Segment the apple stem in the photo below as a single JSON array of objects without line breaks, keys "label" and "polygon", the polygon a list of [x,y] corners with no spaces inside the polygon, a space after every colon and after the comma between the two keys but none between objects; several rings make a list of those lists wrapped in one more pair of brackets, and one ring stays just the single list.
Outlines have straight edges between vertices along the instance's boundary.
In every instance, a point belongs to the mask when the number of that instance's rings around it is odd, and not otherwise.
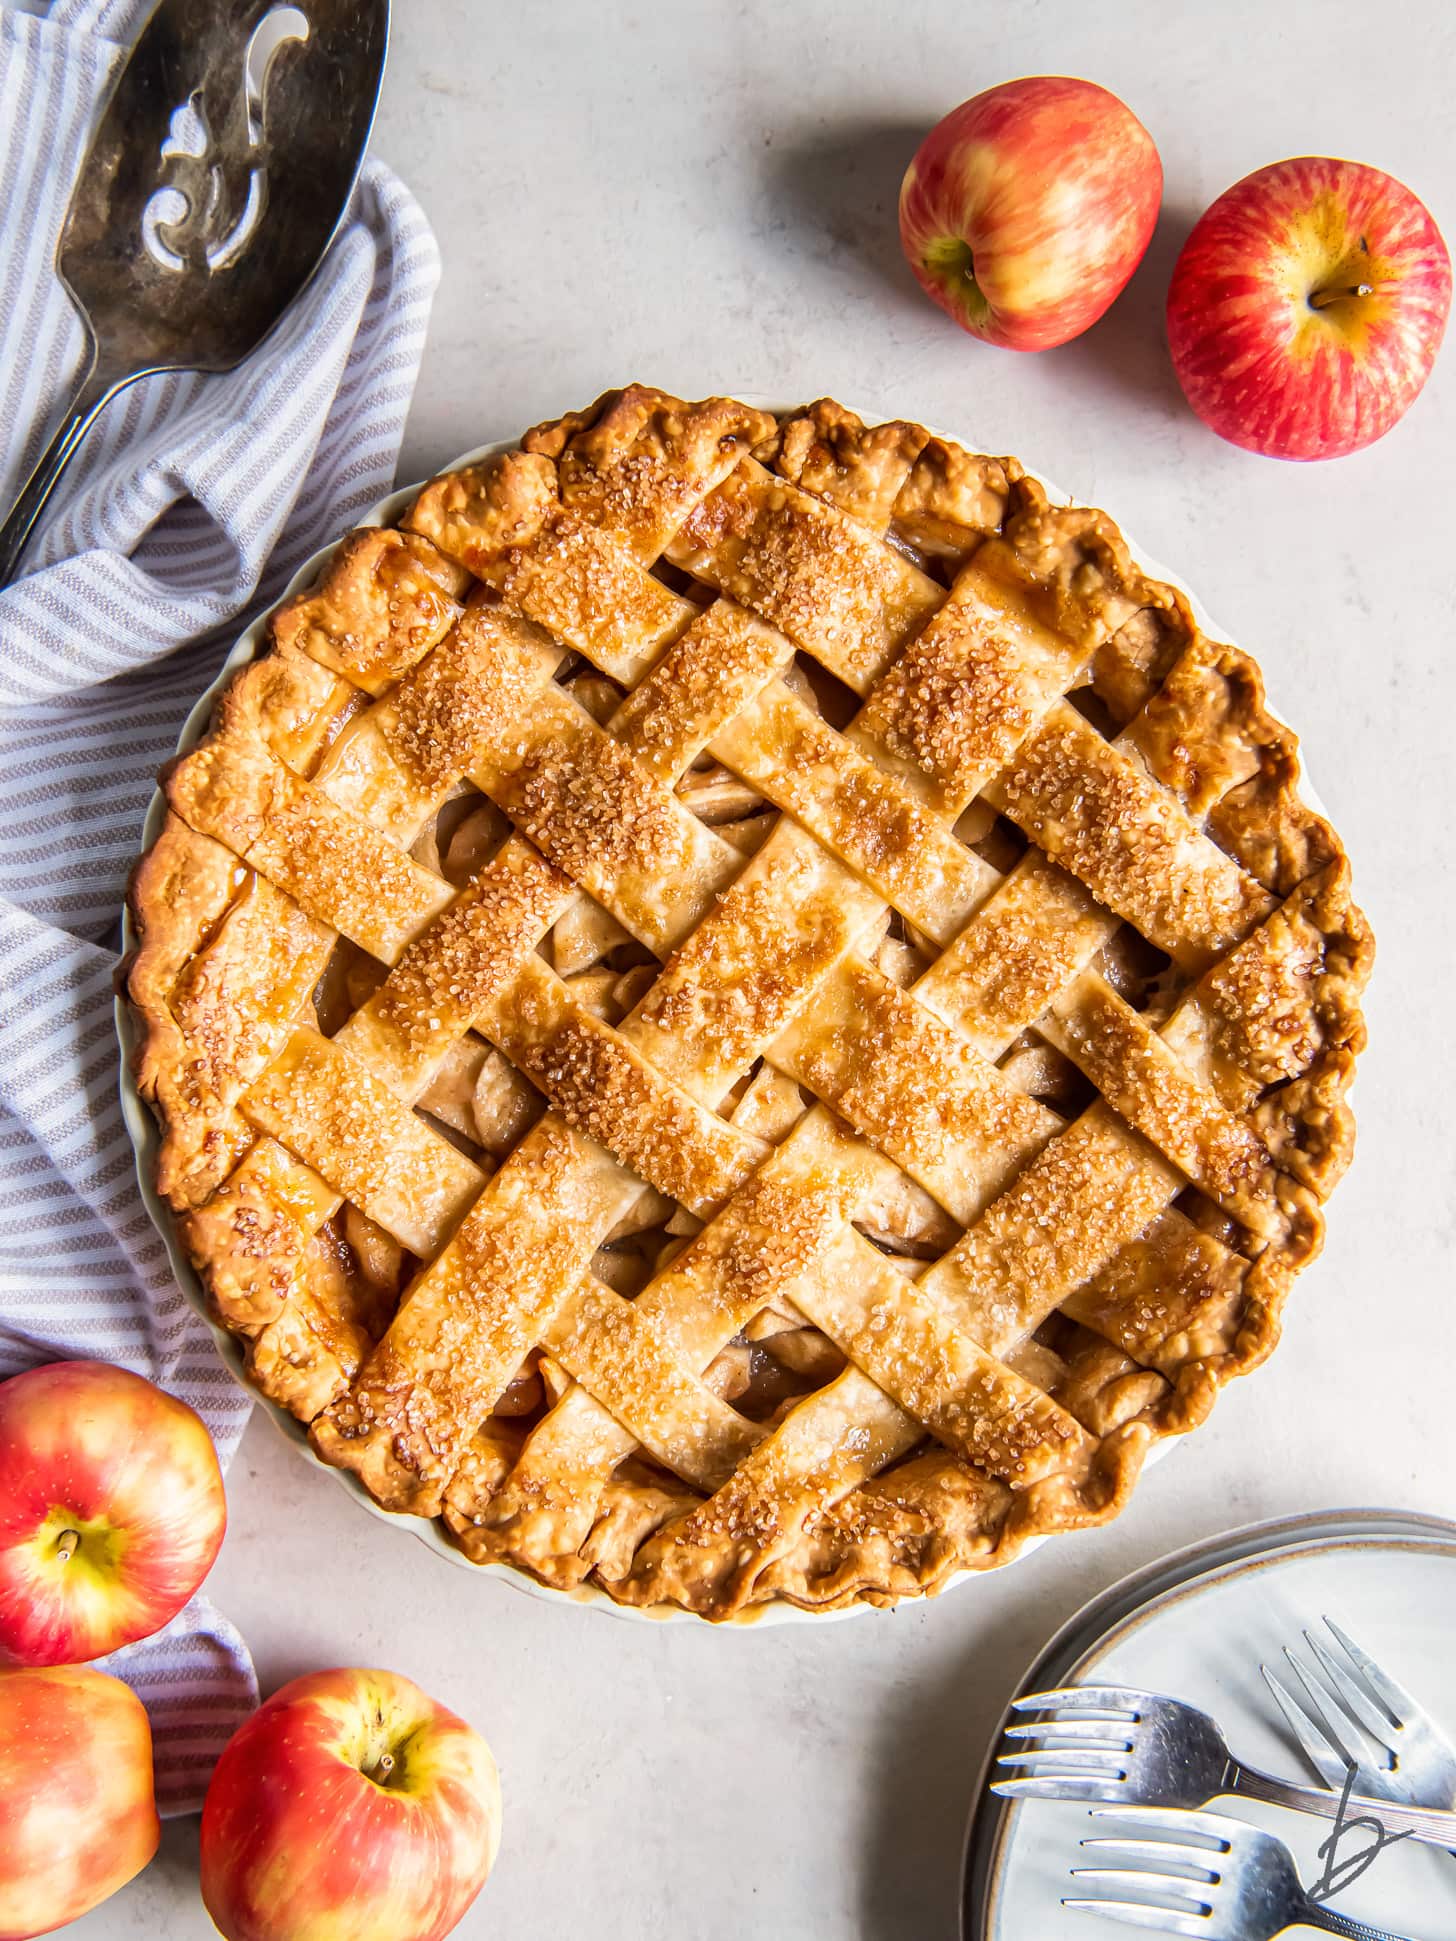
[{"label": "apple stem", "polygon": [[1346,287],[1322,290],[1311,294],[1308,300],[1311,307],[1317,310],[1328,308],[1334,304],[1351,298],[1367,296],[1374,293],[1374,285],[1362,282]]},{"label": "apple stem", "polygon": [[71,1560],[79,1546],[81,1534],[73,1529],[67,1529],[61,1533],[56,1546],[56,1554],[60,1562],[67,1563]]},{"label": "apple stem", "polygon": [[395,1765],[395,1760],[392,1754],[386,1750],[381,1753],[373,1765],[365,1768],[366,1776],[378,1784],[383,1784],[393,1772]]}]

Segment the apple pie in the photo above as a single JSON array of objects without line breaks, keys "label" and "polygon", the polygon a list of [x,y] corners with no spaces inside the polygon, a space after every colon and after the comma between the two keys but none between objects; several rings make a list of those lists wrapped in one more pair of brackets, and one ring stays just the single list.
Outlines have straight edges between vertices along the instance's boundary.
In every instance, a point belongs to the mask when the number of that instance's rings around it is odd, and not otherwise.
[{"label": "apple pie", "polygon": [[1372,948],[1338,837],[1299,795],[1295,736],[1267,710],[1256,664],[1203,633],[1183,592],[1141,571],[1105,513],[1059,503],[1014,461],[977,455],[910,422],[868,424],[828,400],[777,417],[725,397],[690,403],[635,385],[426,484],[397,525],[358,530],[271,620],[271,648],[232,678],[206,736],[166,773],[167,821],[132,883],[138,1081],[162,1128],[156,1179],[218,1319],[244,1342],[251,1381],[384,1508],[440,1520],[466,1558],[511,1564],[549,1585],[728,1619],[780,1600],[814,1610],[908,1598],[1120,1511],[1153,1444],[1200,1424],[1221,1385],[1264,1360],[1353,1143],[1347,1094]]}]

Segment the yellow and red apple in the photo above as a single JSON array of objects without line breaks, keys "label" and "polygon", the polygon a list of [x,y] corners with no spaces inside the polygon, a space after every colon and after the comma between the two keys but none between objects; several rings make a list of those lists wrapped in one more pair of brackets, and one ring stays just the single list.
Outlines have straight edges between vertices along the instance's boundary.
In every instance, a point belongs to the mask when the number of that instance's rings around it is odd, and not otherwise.
[{"label": "yellow and red apple", "polygon": [[201,1879],[204,1904],[227,1941],[394,1941],[439,1941],[455,1927],[486,1881],[500,1841],[500,1793],[494,1760],[483,1737],[400,1675],[374,1670],[335,1670],[300,1676],[275,1694],[235,1733],[214,1770],[201,1819]]},{"label": "yellow and red apple", "polygon": [[1427,209],[1409,189],[1379,169],[1331,158],[1303,156],[1264,167],[1229,188],[1198,220],[1178,260],[1167,299],[1168,332],[1175,369],[1192,408],[1222,437],[1252,452],[1306,461],[1348,454],[1382,437],[1408,410],[1432,369],[1451,302],[1449,253]]},{"label": "yellow and red apple", "polygon": [[1106,311],[1133,274],[1153,234],[1161,199],[1163,172],[1153,137],[1120,99],[1094,83],[1070,77],[1042,76],[1005,83],[964,102],[933,128],[912,160],[901,187],[899,214],[902,247],[916,277],[931,298],[963,328],[991,343],[1022,350],[1053,348],[1082,333]]},{"label": "yellow and red apple", "polygon": [[207,1574],[222,1541],[226,1515],[221,1473],[211,1439],[195,1411],[130,1371],[90,1361],[70,1361],[33,1369],[0,1384],[0,1664],[39,1666],[84,1663],[158,1631],[181,1609]]},{"label": "yellow and red apple", "polygon": [[26,1941],[73,1921],[109,1897],[144,1868],[156,1851],[161,1830],[154,1800],[151,1737],[145,1709],[127,1686],[107,1675],[85,1667],[0,1670],[0,1941]]}]

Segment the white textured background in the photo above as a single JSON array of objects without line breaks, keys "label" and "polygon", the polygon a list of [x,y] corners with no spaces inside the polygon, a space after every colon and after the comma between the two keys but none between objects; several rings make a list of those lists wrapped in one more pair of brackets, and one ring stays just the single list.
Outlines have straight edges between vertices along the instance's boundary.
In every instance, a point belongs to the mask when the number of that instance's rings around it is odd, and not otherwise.
[{"label": "white textured background", "polygon": [[[405,477],[637,376],[692,396],[718,389],[839,398],[940,423],[995,451],[1015,451],[1074,493],[1103,503],[1261,659],[1350,850],[1381,948],[1360,1088],[1361,1148],[1273,1364],[1224,1398],[1210,1427],[1149,1475],[1120,1525],[1061,1543],[936,1605],[822,1628],[738,1636],[631,1626],[473,1581],[362,1513],[255,1418],[231,1479],[232,1527],[210,1590],[252,1640],[265,1688],[319,1664],[379,1662],[414,1676],[489,1734],[504,1770],[505,1838],[498,1869],[462,1936],[950,1938],[967,1795],[1005,1689],[1053,1626],[1117,1576],[1185,1542],[1255,1518],[1344,1502],[1456,1509],[1450,1381],[1456,1067],[1447,1010],[1452,982],[1453,429],[1456,341],[1408,421],[1363,456],[1289,468],[1223,446],[1183,407],[1164,349],[1160,310],[1173,257],[1198,211],[1244,172],[1291,153],[1344,153],[1405,178],[1456,239],[1456,17],[1438,0],[1378,9],[1366,0],[1055,0],[991,7],[968,0],[790,0],[631,6],[604,0],[401,0],[376,146],[422,196],[441,241],[446,273],[405,450]],[[1121,93],[1154,133],[1166,165],[1166,212],[1144,265],[1112,313],[1075,345],[1031,359],[979,346],[920,297],[900,259],[893,212],[900,174],[920,136],[949,106],[999,80],[1038,70],[1086,75]],[[73,1931],[92,1940],[203,1935],[193,1823],[176,1826],[148,1874]]]}]

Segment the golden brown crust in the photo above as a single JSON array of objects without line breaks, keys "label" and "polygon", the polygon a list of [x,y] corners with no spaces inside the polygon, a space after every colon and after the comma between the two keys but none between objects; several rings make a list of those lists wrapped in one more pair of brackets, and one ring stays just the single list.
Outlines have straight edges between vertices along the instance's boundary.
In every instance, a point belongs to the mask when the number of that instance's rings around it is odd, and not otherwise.
[{"label": "golden brown crust", "polygon": [[246,1086],[282,1045],[289,1017],[307,997],[323,966],[333,935],[243,867],[232,852],[168,814],[160,837],[136,867],[128,894],[140,945],[125,970],[126,988],[141,1026],[133,1069],[139,1089],[156,1113],[164,1133],[157,1163],[157,1189],[177,1209],[197,1205],[219,1186],[252,1141],[236,1107]]},{"label": "golden brown crust", "polygon": [[754,454],[782,476],[840,509],[881,536],[893,529],[896,538],[923,555],[961,561],[974,552],[984,538],[1001,530],[1012,485],[1022,474],[1015,462],[970,453],[908,421],[870,426],[831,399],[819,399],[802,413],[787,416]]},{"label": "golden brown crust", "polygon": [[555,468],[547,459],[513,451],[436,479],[424,488],[403,522],[404,528],[427,539],[468,572],[478,574],[515,548],[527,547],[558,500]]},{"label": "golden brown crust", "polygon": [[774,427],[770,415],[729,398],[711,398],[691,407],[654,388],[636,385],[602,395],[588,412],[525,434],[522,451],[555,459],[562,503],[589,525],[609,528],[639,558],[651,564],[662,552],[686,516]]},{"label": "golden brown crust", "polygon": [[[693,405],[633,384],[422,490],[401,529],[358,533],[273,621],[273,647],[225,690],[211,737],[171,770],[167,825],[133,878],[138,1083],[164,1128],[157,1176],[218,1316],[247,1342],[250,1377],[390,1507],[440,1515],[467,1556],[512,1562],[550,1583],[730,1618],[776,1598],[816,1610],[936,1592],[961,1571],[1003,1564],[1033,1538],[1115,1516],[1156,1440],[1197,1427],[1224,1384],[1265,1359],[1354,1141],[1347,1102],[1373,949],[1337,835],[1299,797],[1297,748],[1247,654],[1204,638],[1182,593],[1145,575],[1105,513],[1055,505],[1037,480],[905,422],[871,426],[828,399],[778,419],[724,397]],[[529,1076],[550,1109],[517,1141],[481,1121],[484,1048]],[[502,847],[462,845],[455,796],[480,788],[517,829]],[[733,1402],[770,1364],[777,1384],[747,1416]]]},{"label": "golden brown crust", "polygon": [[981,567],[1027,590],[1032,610],[1052,630],[1092,652],[1115,634],[1154,597],[1148,582],[1131,559],[1120,531],[1106,514],[1094,508],[1052,505],[1041,482],[1022,476],[1012,488],[1005,524],[980,552]]},{"label": "golden brown crust", "polygon": [[274,642],[282,654],[294,649],[323,666],[343,672],[371,693],[380,693],[445,635],[459,614],[458,598],[469,578],[425,538],[386,529],[357,532],[344,542],[319,586],[284,602],[272,620]]}]

